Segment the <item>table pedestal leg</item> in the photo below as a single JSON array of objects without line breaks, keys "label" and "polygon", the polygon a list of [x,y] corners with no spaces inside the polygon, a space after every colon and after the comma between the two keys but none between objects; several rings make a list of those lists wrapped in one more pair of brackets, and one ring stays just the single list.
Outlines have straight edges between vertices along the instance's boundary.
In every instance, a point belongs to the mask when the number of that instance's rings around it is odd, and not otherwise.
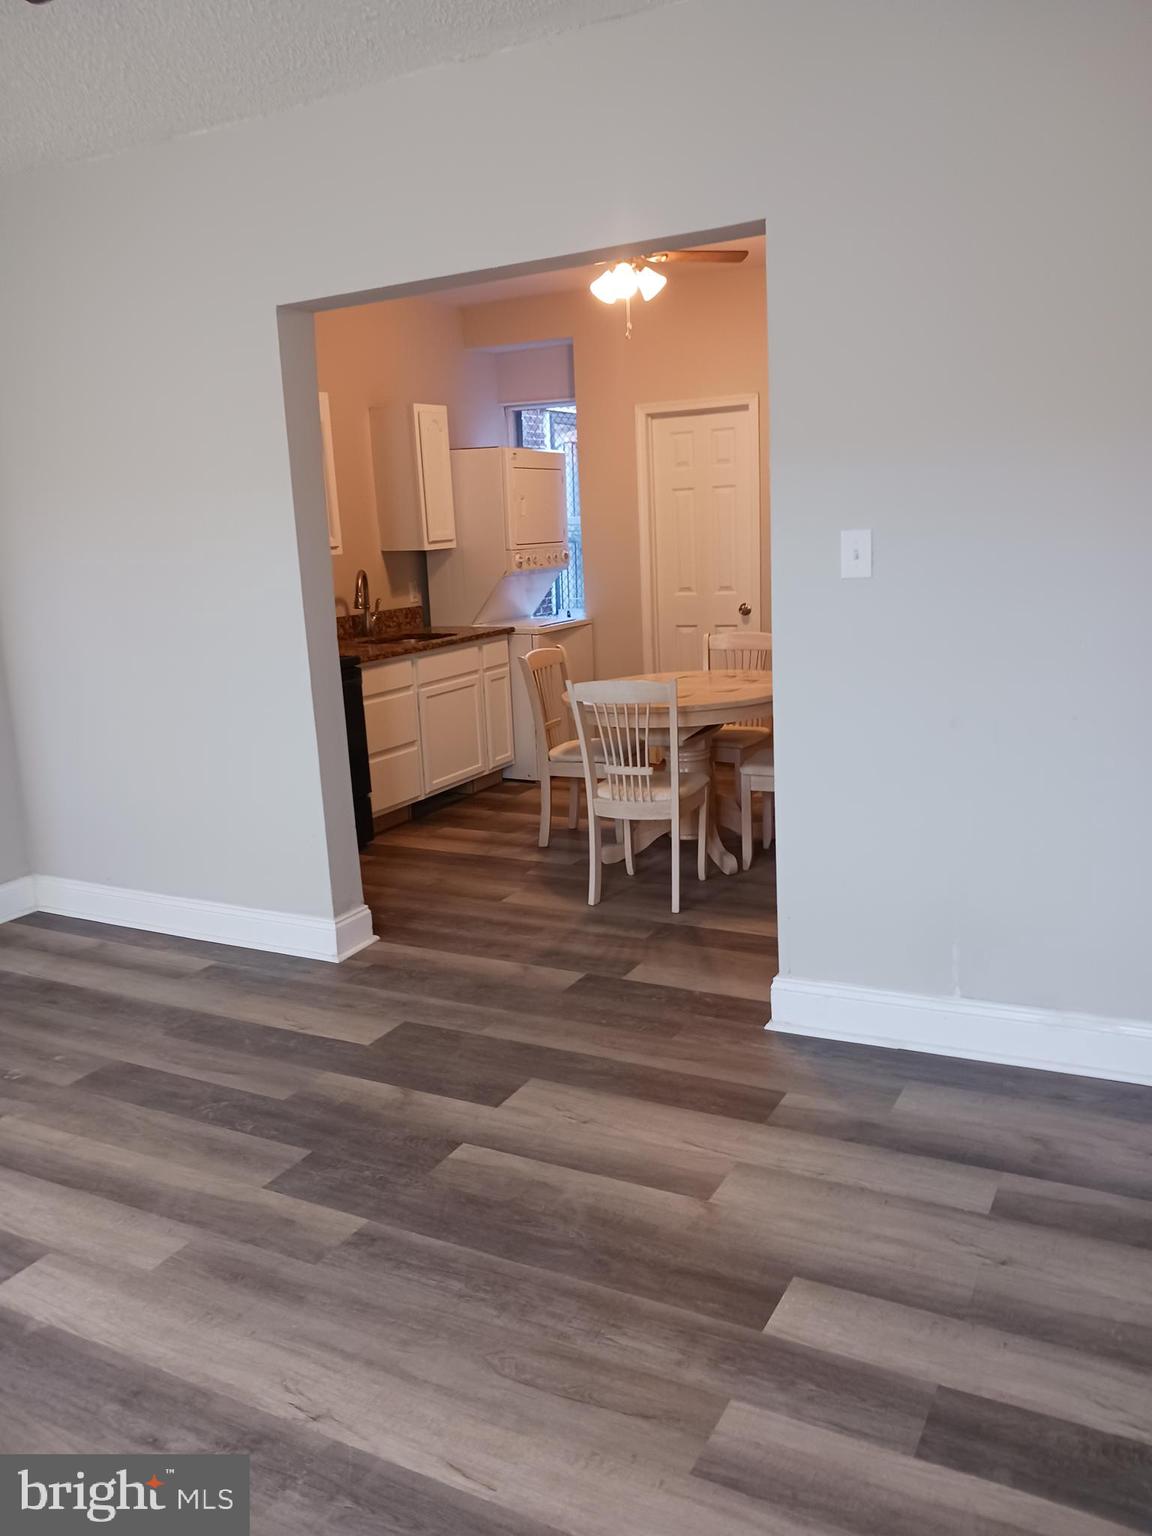
[{"label": "table pedestal leg", "polygon": [[[710,798],[706,846],[709,859],[724,874],[734,874],[739,867],[737,858],[725,848],[719,834],[720,814],[719,798],[713,786]],[[679,750],[681,772],[702,771],[712,776],[712,741],[715,731],[710,728],[699,732],[681,741]],[[694,814],[682,828],[682,837],[694,837]]]},{"label": "table pedestal leg", "polygon": [[732,796],[719,794],[714,791],[716,802],[716,818],[718,825],[739,835],[742,831],[739,804]]},{"label": "table pedestal leg", "polygon": [[738,859],[725,848],[718,831],[714,814],[710,814],[706,846],[710,858],[723,873],[729,875],[736,873],[739,866]]}]

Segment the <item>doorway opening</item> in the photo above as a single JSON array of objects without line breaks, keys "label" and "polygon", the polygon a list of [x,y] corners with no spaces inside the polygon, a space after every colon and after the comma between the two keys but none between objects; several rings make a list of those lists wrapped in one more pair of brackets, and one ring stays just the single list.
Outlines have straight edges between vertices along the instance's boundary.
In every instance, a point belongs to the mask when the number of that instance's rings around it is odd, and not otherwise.
[{"label": "doorway opening", "polygon": [[[361,885],[383,945],[461,955],[478,944],[493,963],[518,964],[526,949],[587,960],[589,973],[748,1001],[763,1025],[776,966],[775,866],[770,789],[748,789],[755,825],[750,848],[739,816],[741,751],[716,752],[706,881],[696,881],[694,843],[672,850],[667,837],[639,838],[635,860],[609,845],[600,905],[587,907],[588,812],[574,718],[562,697],[543,759],[528,656],[563,648],[567,684],[675,672],[733,671],[707,652],[706,636],[770,635],[766,279],[762,225],[657,243],[661,249],[742,250],[742,261],[650,265],[667,282],[630,311],[588,290],[629,251],[602,252],[539,268],[487,274],[313,306],[318,508],[330,564],[329,610],[344,668],[359,673],[360,771],[349,774],[360,803]],[[749,751],[771,746],[771,678],[741,712],[700,723],[700,741],[746,722]],[[682,911],[666,913],[669,857],[683,859]],[[614,928],[637,939],[623,949],[592,940]],[[764,657],[744,672],[771,674]],[[634,932],[651,918],[650,942]]]}]

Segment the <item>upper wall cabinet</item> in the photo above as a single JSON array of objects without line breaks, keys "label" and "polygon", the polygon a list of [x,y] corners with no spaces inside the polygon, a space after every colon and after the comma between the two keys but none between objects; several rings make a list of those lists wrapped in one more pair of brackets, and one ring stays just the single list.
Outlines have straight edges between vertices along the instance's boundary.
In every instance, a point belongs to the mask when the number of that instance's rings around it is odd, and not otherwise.
[{"label": "upper wall cabinet", "polygon": [[404,551],[454,548],[456,538],[446,405],[404,403],[370,408],[370,420],[376,503],[382,551]]}]

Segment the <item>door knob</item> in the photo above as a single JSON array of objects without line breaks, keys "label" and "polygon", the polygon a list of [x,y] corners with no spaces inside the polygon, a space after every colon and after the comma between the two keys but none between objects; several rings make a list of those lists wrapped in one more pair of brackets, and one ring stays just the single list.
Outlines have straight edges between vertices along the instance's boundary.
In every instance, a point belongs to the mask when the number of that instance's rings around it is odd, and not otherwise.
[{"label": "door knob", "polygon": [[750,605],[745,602],[740,605],[738,610],[741,616],[745,617],[745,618],[750,616],[752,611]]}]

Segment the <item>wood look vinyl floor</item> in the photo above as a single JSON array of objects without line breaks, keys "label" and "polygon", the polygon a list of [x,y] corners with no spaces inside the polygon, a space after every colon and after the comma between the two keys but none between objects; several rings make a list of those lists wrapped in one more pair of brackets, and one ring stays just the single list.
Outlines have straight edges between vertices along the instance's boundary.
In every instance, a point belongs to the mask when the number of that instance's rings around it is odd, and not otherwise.
[{"label": "wood look vinyl floor", "polygon": [[610,868],[601,907],[586,907],[584,833],[558,828],[549,851],[536,849],[536,789],[505,784],[382,835],[364,856],[365,887],[382,941],[340,968],[40,915],[0,927],[0,1452],[247,1451],[253,1460],[253,1531],[271,1536],[1093,1536],[1152,1528],[1152,1089],[765,1034],[776,951],[772,860],[737,878],[684,879],[684,912],[669,914],[667,844],[646,851],[634,880]]}]

